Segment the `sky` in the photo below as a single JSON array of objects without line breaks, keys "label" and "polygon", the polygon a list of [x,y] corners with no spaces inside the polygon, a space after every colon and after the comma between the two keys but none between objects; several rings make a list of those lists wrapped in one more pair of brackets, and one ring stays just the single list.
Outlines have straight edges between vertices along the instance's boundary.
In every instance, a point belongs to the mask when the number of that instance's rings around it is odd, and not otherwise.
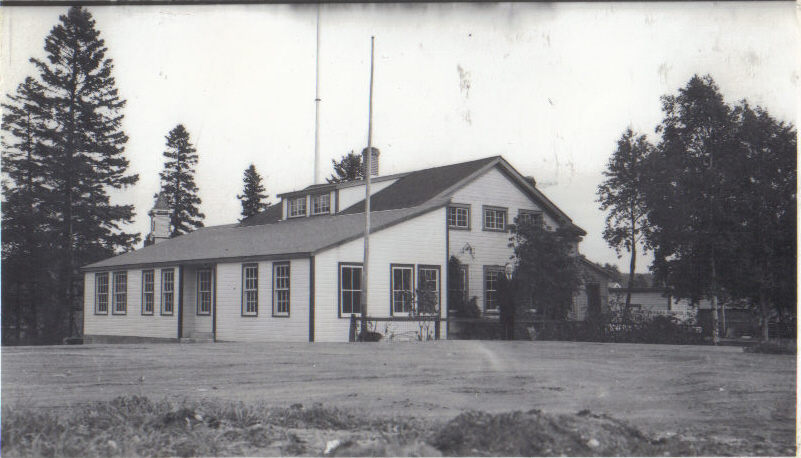
[{"label": "sky", "polygon": [[[522,174],[534,176],[541,190],[587,232],[580,251],[594,262],[617,264],[628,272],[628,254],[621,258],[601,239],[606,215],[597,208],[596,193],[603,171],[622,133],[629,127],[657,142],[654,129],[662,118],[660,95],[675,94],[695,74],[712,76],[729,104],[743,99],[763,107],[780,120],[796,124],[799,75],[799,29],[795,2],[717,3],[556,3],[430,4],[370,4],[324,5],[320,8],[320,152],[323,178],[332,175],[331,160],[367,146],[370,39],[375,36],[373,145],[380,149],[381,176],[501,154]],[[139,5],[89,6],[113,61],[117,87],[125,101],[123,129],[129,137],[125,153],[140,182],[112,196],[116,203],[134,203],[137,220],[125,230],[146,234],[164,160],[165,135],[179,123],[185,125],[199,154],[196,175],[206,226],[238,221],[244,171],[252,162],[262,176],[272,203],[279,195],[314,183],[315,89],[317,6],[250,4],[246,5]],[[26,76],[37,74],[29,58],[44,59],[43,41],[66,7],[3,7],[0,49],[3,94],[11,94]],[[637,272],[646,272],[650,258],[640,258]]]}]

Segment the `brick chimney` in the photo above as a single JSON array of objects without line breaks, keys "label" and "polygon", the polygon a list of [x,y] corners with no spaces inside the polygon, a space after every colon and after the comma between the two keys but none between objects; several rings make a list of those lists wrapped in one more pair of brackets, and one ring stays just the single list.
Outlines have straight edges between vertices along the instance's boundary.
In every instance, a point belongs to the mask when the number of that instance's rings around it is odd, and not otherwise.
[{"label": "brick chimney", "polygon": [[[379,158],[380,152],[376,147],[371,147],[371,171],[370,176],[378,176],[379,172]],[[364,148],[362,152],[362,162],[366,168],[367,160],[366,155],[368,151],[368,148]]]}]

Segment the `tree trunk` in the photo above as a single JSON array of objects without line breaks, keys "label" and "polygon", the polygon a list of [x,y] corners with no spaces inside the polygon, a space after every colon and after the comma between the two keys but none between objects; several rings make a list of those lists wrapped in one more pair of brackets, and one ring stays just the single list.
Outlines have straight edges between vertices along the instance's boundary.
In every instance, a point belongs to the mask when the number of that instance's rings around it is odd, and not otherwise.
[{"label": "tree trunk", "polygon": [[712,313],[712,319],[713,323],[712,336],[714,345],[719,345],[720,341],[719,330],[719,322],[717,293],[716,276],[716,269],[715,262],[714,249],[713,247],[711,258],[711,271],[710,294]]},{"label": "tree trunk", "polygon": [[631,291],[633,287],[634,283],[634,279],[636,263],[636,245],[632,240],[631,247],[631,254],[630,259],[629,274],[625,304],[624,309],[624,317],[628,318],[630,310],[631,299],[632,293]]},{"label": "tree trunk", "polygon": [[762,337],[763,342],[769,342],[769,309],[764,288],[760,287],[760,293],[759,297],[761,317]]}]

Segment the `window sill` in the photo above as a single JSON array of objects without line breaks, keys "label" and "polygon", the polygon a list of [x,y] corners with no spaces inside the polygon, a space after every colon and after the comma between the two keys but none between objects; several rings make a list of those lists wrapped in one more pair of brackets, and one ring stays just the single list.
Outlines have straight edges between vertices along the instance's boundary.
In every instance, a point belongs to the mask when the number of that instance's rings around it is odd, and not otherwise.
[{"label": "window sill", "polygon": [[469,231],[472,229],[468,226],[469,227],[450,226],[449,224],[448,228],[451,230]]}]

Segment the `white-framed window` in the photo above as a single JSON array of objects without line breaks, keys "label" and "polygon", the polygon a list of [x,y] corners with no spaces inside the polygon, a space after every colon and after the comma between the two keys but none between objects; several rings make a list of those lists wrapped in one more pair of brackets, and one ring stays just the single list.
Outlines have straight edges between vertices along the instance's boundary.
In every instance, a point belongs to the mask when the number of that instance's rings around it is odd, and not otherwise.
[{"label": "white-framed window", "polygon": [[463,205],[454,205],[449,207],[448,208],[448,226],[452,229],[470,229],[470,210],[469,206]]},{"label": "white-framed window", "polygon": [[95,314],[108,314],[109,292],[109,277],[108,273],[95,273]]},{"label": "white-framed window", "polygon": [[486,312],[499,312],[499,284],[501,275],[505,275],[505,268],[500,266],[484,266],[484,307]]},{"label": "white-framed window", "polygon": [[113,314],[127,314],[127,272],[114,272],[113,275]]},{"label": "white-framed window", "polygon": [[439,266],[418,266],[418,284],[417,305],[419,314],[436,314],[439,309],[440,295]]},{"label": "white-framed window", "polygon": [[152,315],[154,312],[155,297],[154,296],[154,270],[146,270],[142,272],[142,315]]},{"label": "white-framed window", "polygon": [[542,226],[544,221],[542,212],[538,211],[530,210],[519,210],[517,218],[517,225],[531,225]]},{"label": "white-framed window", "polygon": [[483,229],[493,231],[503,231],[506,229],[507,213],[507,209],[499,207],[485,207],[483,209]]},{"label": "white-framed window", "polygon": [[302,197],[293,198],[289,200],[288,205],[288,218],[301,217],[306,216],[306,196],[300,196]]},{"label": "white-framed window", "polygon": [[242,272],[243,278],[242,282],[243,286],[242,301],[242,315],[247,316],[258,316],[258,264],[247,264],[243,266]]},{"label": "white-framed window", "polygon": [[273,316],[281,316],[288,317],[290,314],[290,263],[287,262],[273,263]]},{"label": "white-framed window", "polygon": [[414,266],[410,265],[391,265],[391,315],[399,315],[408,314],[411,309],[411,304],[413,297],[413,274]]},{"label": "white-framed window", "polygon": [[212,297],[212,273],[211,269],[201,269],[197,271],[197,315],[210,315],[211,311]]},{"label": "white-framed window", "polygon": [[362,264],[340,264],[339,275],[339,312],[341,317],[348,317],[352,314],[361,314],[362,274]]},{"label": "white-framed window", "polygon": [[161,305],[161,315],[173,315],[174,311],[175,287],[174,269],[161,269],[161,284],[162,288],[161,297],[162,298]]},{"label": "white-framed window", "polygon": [[315,195],[311,197],[312,216],[313,215],[327,214],[330,213],[330,194],[325,194]]}]

